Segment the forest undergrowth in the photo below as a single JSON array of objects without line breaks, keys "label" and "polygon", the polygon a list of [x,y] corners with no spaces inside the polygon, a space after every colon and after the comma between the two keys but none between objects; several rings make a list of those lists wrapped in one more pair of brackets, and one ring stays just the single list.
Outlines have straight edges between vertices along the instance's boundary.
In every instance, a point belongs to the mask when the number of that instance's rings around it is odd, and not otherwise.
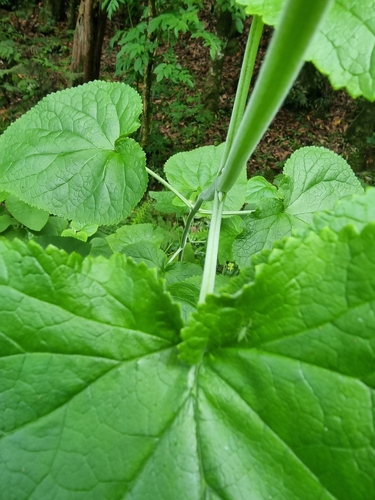
[{"label": "forest undergrowth", "polygon": [[[199,38],[194,39],[187,35],[183,36],[175,48],[176,57],[183,67],[187,67],[194,80],[195,85],[192,89],[165,80],[154,86],[153,94],[152,129],[148,151],[150,167],[161,172],[165,161],[175,153],[204,145],[217,145],[224,141],[237,85],[249,24],[248,20],[243,34],[238,37],[238,49],[236,53],[225,57],[219,110],[214,114],[204,109],[200,99],[209,66],[210,53]],[[13,12],[0,9],[0,132],[48,93],[71,86],[72,77],[69,68],[74,31],[67,29],[67,23],[48,24],[39,22],[41,4],[29,11],[22,10]],[[292,152],[304,146],[319,145],[329,148],[347,159],[352,148],[345,140],[345,132],[355,116],[359,101],[351,98],[343,91],[333,91],[323,76],[319,75],[319,83],[311,96],[304,83],[297,81],[285,103],[248,164],[248,176],[260,174],[271,180],[282,170],[285,161]],[[101,63],[101,78],[108,81],[121,81],[121,78],[115,77],[116,47],[112,47],[111,41],[122,20],[116,15],[107,24]],[[265,28],[254,73],[256,78],[258,70],[272,33],[271,28]],[[204,13],[202,20],[212,29],[212,14]],[[371,177],[363,173],[364,182],[372,183]],[[369,158],[367,170],[372,170],[373,158]],[[141,84],[134,82],[133,86],[141,92]]]}]

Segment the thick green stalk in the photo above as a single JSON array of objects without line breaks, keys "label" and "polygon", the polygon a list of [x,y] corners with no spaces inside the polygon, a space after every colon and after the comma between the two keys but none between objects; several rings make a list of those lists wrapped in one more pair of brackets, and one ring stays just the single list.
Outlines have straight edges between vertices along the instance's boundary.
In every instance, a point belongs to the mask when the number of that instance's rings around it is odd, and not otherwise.
[{"label": "thick green stalk", "polygon": [[199,300],[200,303],[204,302],[207,294],[213,293],[215,281],[217,260],[222,213],[224,204],[225,196],[216,191],[215,194],[212,215],[207,243],[207,248],[206,252],[204,270],[203,274]]},{"label": "thick green stalk", "polygon": [[[245,108],[250,86],[257,54],[264,24],[259,16],[254,16],[248,37],[244,57],[242,63],[239,81],[236,92],[235,100],[226,139],[225,147],[218,173],[219,176],[226,161],[236,133],[240,125]],[[216,179],[213,184],[200,195],[192,211],[194,216],[199,209],[203,201],[212,200],[214,195]]]},{"label": "thick green stalk", "polygon": [[230,190],[244,166],[273,119],[282,104],[302,66],[304,55],[324,15],[332,4],[334,0],[316,0],[312,1],[300,0],[287,0],[282,11],[279,27],[276,31],[271,43],[241,124],[235,137],[227,159],[216,187],[219,191],[226,192]]},{"label": "thick green stalk", "polygon": [[[240,124],[246,104],[248,94],[263,27],[263,23],[259,16],[254,16],[248,38],[243,61],[233,109],[227,136],[225,148],[218,173],[219,175],[225,163],[232,145],[234,138]],[[199,302],[204,302],[206,295],[213,292],[214,289],[217,261],[220,233],[221,219],[223,212],[224,197],[215,190],[216,179],[213,185],[201,194],[201,197],[210,198],[210,192],[214,197],[214,202],[206,250],[206,255],[201,288]],[[197,203],[189,215],[192,221],[195,214],[199,209],[203,201],[198,198]],[[190,226],[186,225],[183,237],[182,246],[186,243],[187,234]]]},{"label": "thick green stalk", "polygon": [[[316,0],[312,2],[304,0],[287,0],[282,11],[280,24],[271,43],[244,116],[238,129],[233,125],[236,132],[227,159],[224,154],[225,165],[219,171],[219,176],[215,184],[215,200],[221,200],[223,195],[229,191],[245,166],[248,159],[265,132],[283,102],[303,63],[303,57],[324,16],[334,0]],[[217,202],[213,208],[212,221],[208,238],[206,259],[199,302],[203,302],[208,293],[212,293],[214,288],[215,272],[219,242],[220,222],[222,207]]]}]

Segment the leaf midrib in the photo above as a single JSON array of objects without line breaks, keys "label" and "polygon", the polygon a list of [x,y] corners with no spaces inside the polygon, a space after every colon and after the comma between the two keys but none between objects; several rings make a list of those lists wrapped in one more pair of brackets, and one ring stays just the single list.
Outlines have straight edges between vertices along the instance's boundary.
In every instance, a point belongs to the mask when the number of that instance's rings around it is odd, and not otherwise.
[{"label": "leaf midrib", "polygon": [[242,396],[238,391],[230,382],[223,378],[221,374],[211,365],[206,365],[206,369],[210,369],[215,375],[236,394],[251,411],[251,412],[255,414],[264,425],[290,452],[304,467],[316,480],[328,494],[332,496],[332,499],[341,500],[332,494],[316,475],[304,462],[289,445],[288,443],[281,438],[277,432],[273,430],[267,422],[262,418],[258,412],[253,409],[250,405]]}]

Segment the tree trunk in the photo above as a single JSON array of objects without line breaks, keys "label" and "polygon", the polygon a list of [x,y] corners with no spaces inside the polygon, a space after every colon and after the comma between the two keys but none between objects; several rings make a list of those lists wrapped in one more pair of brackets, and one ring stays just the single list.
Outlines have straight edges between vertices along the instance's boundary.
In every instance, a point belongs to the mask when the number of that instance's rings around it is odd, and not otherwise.
[{"label": "tree trunk", "polygon": [[100,62],[107,14],[101,8],[99,0],[82,0],[79,9],[73,43],[71,69],[72,72],[80,74],[74,80],[73,84],[76,85],[94,80],[98,78],[100,73]]},{"label": "tree trunk", "polygon": [[76,25],[77,17],[77,9],[79,2],[79,0],[69,0],[68,25],[68,29],[70,30],[74,30]]},{"label": "tree trunk", "polygon": [[44,5],[45,12],[48,17],[53,19],[54,23],[61,21],[65,21],[66,17],[65,6],[65,0],[45,0]]},{"label": "tree trunk", "polygon": [[[143,103],[140,144],[142,148],[145,148],[148,144],[151,126],[151,95],[152,77],[152,73],[154,62],[152,53],[149,53],[148,62],[144,70],[144,76],[142,93]],[[148,0],[148,24],[150,24],[151,20],[155,17],[156,13],[155,0]],[[150,33],[148,37],[150,41],[153,41],[155,37],[155,33]]]},{"label": "tree trunk", "polygon": [[374,146],[368,143],[367,139],[373,135],[375,131],[375,102],[364,101],[359,114],[348,128],[346,133],[346,137],[348,141],[354,148],[353,152],[349,155],[348,162],[354,171],[357,172],[368,170],[374,170],[374,163],[375,153]]},{"label": "tree trunk", "polygon": [[216,19],[216,34],[221,42],[221,49],[217,51],[214,58],[210,60],[210,66],[203,90],[202,101],[206,109],[210,111],[216,112],[219,106],[221,82],[225,56],[227,55],[230,45],[235,45],[233,43],[237,33],[233,20],[232,13],[228,10],[222,11],[217,3],[214,12]]}]

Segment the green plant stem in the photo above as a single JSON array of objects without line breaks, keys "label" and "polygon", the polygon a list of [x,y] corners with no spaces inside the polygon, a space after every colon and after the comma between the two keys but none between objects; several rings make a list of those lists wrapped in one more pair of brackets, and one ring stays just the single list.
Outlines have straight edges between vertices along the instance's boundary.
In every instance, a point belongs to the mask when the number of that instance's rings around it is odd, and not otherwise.
[{"label": "green plant stem", "polygon": [[319,25],[334,0],[316,0],[312,3],[305,0],[287,0],[283,9],[279,26],[273,37],[241,124],[236,134],[227,159],[217,183],[217,190],[228,193],[238,176],[282,104],[302,66],[305,53]]},{"label": "green plant stem", "polygon": [[[164,186],[172,192],[191,210],[193,209],[193,204],[188,200],[176,189],[156,173],[147,167],[145,168],[149,175],[150,175],[156,179]],[[229,216],[236,215],[244,215],[252,213],[255,210],[245,210],[241,211],[223,211],[223,215]],[[204,209],[198,209],[197,212],[194,212],[194,216],[198,212],[199,214],[206,215],[211,215],[213,211]]]},{"label": "green plant stem", "polygon": [[253,18],[246,46],[244,57],[242,64],[238,85],[226,140],[226,144],[218,175],[220,175],[228,156],[230,150],[232,146],[235,135],[241,123],[246,105],[247,98],[253,73],[264,24],[260,16],[255,15]]},{"label": "green plant stem", "polygon": [[[222,214],[224,216],[245,215],[247,215],[252,213],[256,210],[254,209],[253,210],[249,210],[229,211],[223,211]],[[212,210],[209,210],[201,209],[197,212],[201,215],[212,215]]]},{"label": "green plant stem", "polygon": [[[220,168],[218,177],[214,184],[206,192],[215,191],[215,200],[222,200],[224,196],[233,186],[253,151],[265,132],[283,102],[303,63],[303,58],[308,46],[333,0],[317,0],[310,2],[303,0],[287,0],[284,5],[279,28],[274,35],[245,113],[239,126],[240,113],[236,111],[232,114],[228,143],[232,142],[225,151],[223,156],[223,167]],[[203,302],[207,294],[213,292],[214,286],[216,264],[219,242],[219,235],[220,223],[217,219],[222,216],[222,206],[220,211],[219,205],[214,203],[212,218],[212,226],[209,231],[206,260],[203,274],[202,285],[199,302]],[[235,100],[241,103],[245,90],[239,86]],[[243,68],[250,62],[244,59]],[[241,104],[235,103],[235,107],[240,109]],[[248,45],[252,38],[249,34]],[[229,150],[227,159],[224,154]],[[255,25],[255,32],[260,28]]]},{"label": "green plant stem", "polygon": [[181,261],[183,258],[183,253],[192,222],[201,205],[203,201],[199,197],[196,203],[189,213],[186,221],[183,233],[181,240],[180,247],[182,250],[180,257]]},{"label": "green plant stem", "polygon": [[225,199],[225,195],[216,191],[214,197],[214,202],[208,238],[204,269],[199,299],[199,303],[204,302],[207,295],[213,293],[215,281],[220,231],[223,208]]},{"label": "green plant stem", "polygon": [[183,248],[181,247],[179,247],[170,258],[167,263],[168,264],[172,263],[178,255],[182,252]]},{"label": "green plant stem", "polygon": [[193,207],[192,203],[183,196],[183,195],[160,176],[156,173],[147,167],[145,167],[148,174],[155,178],[156,179],[163,185],[168,189],[174,193],[183,203],[189,207],[189,209],[192,209]]},{"label": "green plant stem", "polygon": [[[239,126],[246,104],[247,97],[254,68],[255,62],[264,24],[259,16],[254,16],[248,38],[244,58],[242,65],[235,101],[228,131],[225,148],[218,174],[219,175],[225,163],[236,132]],[[154,172],[146,167],[146,171],[174,193],[175,195],[189,207],[190,211],[181,240],[181,244],[180,248],[184,249],[190,228],[195,216],[198,212],[204,214],[211,214],[211,211],[200,209],[202,203],[213,199],[216,185],[212,185],[199,196],[194,206],[175,189],[168,183]],[[234,215],[246,213],[237,211],[233,212],[222,212],[223,215]],[[183,257],[183,251],[180,256]]]},{"label": "green plant stem", "polygon": [[[225,164],[235,136],[240,124],[246,104],[247,96],[249,91],[250,85],[263,28],[263,22],[259,16],[254,16],[248,38],[234,104],[227,136],[225,148],[218,173],[219,177]],[[223,214],[223,205],[225,196],[216,189],[216,179],[214,183],[204,194],[208,198],[210,192],[214,191],[214,202],[207,244],[207,248],[200,293],[199,302],[204,302],[207,294],[213,293],[215,281],[221,222],[221,218]],[[186,226],[184,232],[185,238],[182,242],[186,243],[187,234],[191,226]],[[197,211],[195,206],[190,213],[194,216]]]}]

